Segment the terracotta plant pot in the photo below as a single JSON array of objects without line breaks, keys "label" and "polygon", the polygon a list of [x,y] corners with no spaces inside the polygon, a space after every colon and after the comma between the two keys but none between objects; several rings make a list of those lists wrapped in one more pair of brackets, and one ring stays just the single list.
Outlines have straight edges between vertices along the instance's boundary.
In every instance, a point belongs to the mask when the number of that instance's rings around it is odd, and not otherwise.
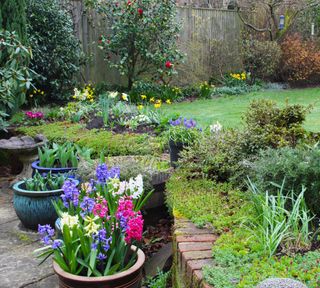
[{"label": "terracotta plant pot", "polygon": [[[53,268],[59,279],[59,287],[62,288],[141,288],[142,270],[145,260],[145,256],[142,250],[138,249],[137,256],[137,261],[132,267],[127,270],[110,276],[94,277],[89,277],[74,275],[63,271],[57,263],[53,261]],[[133,245],[130,250],[134,251],[135,247]]]}]

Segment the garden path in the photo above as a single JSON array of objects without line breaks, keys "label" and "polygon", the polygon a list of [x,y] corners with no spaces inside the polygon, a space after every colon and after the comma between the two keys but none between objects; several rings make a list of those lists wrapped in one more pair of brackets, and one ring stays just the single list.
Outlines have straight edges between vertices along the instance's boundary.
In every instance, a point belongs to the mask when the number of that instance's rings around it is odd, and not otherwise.
[{"label": "garden path", "polygon": [[46,287],[54,288],[58,287],[57,279],[53,271],[51,261],[47,261],[40,266],[38,266],[39,260],[35,258],[33,251],[41,246],[39,242],[37,233],[32,232],[21,229],[20,222],[17,217],[13,208],[12,202],[13,196],[13,191],[8,187],[11,179],[7,178],[3,179],[0,178],[0,288],[42,288]]}]

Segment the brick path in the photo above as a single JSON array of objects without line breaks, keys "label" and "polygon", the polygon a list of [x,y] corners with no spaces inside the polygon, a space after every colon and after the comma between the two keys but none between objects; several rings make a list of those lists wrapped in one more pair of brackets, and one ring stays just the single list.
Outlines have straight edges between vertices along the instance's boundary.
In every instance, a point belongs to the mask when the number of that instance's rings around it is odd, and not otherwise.
[{"label": "brick path", "polygon": [[217,238],[210,229],[198,229],[192,222],[185,219],[176,218],[174,228],[174,261],[175,265],[174,278],[175,288],[213,288],[204,281],[202,271],[203,266],[212,264],[212,246]]}]

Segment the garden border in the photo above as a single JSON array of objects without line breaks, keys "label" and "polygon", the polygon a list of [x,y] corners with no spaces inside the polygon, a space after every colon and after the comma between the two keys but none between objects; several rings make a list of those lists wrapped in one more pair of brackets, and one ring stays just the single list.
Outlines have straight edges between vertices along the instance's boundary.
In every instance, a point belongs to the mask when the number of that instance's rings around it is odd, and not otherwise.
[{"label": "garden border", "polygon": [[202,271],[203,266],[212,264],[212,246],[218,237],[211,230],[198,228],[190,221],[184,218],[175,217],[174,222],[173,245],[174,260],[173,279],[173,288],[212,288],[214,287],[205,282]]}]

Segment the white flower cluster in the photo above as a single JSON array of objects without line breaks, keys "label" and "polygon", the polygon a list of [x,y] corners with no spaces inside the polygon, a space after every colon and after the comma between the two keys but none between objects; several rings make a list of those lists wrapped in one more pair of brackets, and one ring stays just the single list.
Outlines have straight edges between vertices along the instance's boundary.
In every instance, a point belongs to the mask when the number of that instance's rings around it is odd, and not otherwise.
[{"label": "white flower cluster", "polygon": [[61,216],[61,221],[60,223],[62,231],[65,224],[66,225],[70,228],[74,228],[73,227],[78,225],[79,224],[79,220],[78,215],[74,216],[69,215],[67,212],[63,212]]},{"label": "white flower cluster", "polygon": [[210,132],[213,133],[217,133],[222,130],[222,126],[217,120],[216,124],[210,125]]},{"label": "white flower cluster", "polygon": [[153,122],[151,120],[147,115],[142,114],[138,115],[131,119],[137,121],[139,123],[144,123],[149,124]]},{"label": "white flower cluster", "polygon": [[125,195],[130,196],[134,199],[138,199],[143,193],[143,178],[141,174],[140,174],[135,178],[130,178],[129,181],[118,181],[118,179],[113,179],[111,180],[114,189],[113,192],[114,193],[118,195]]}]

